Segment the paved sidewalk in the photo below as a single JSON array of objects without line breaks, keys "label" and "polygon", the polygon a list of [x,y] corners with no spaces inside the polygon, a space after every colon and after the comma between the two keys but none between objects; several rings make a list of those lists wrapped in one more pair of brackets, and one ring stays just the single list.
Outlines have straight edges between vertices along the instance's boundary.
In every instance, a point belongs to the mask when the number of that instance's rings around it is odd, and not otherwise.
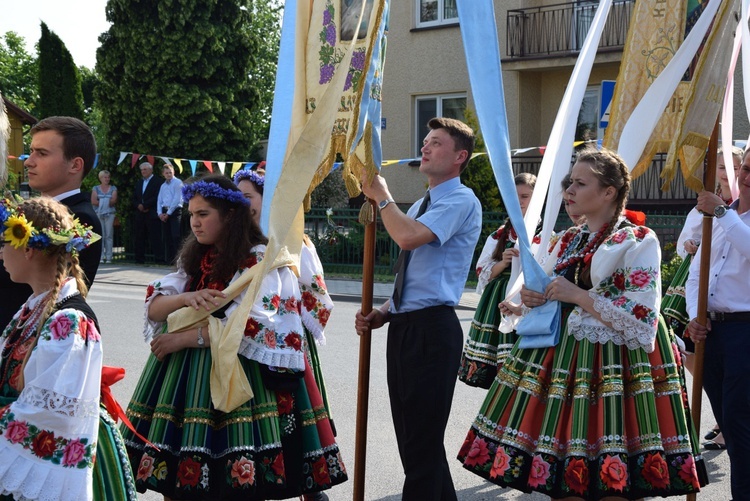
[{"label": "paved sidewalk", "polygon": [[[172,268],[164,266],[149,266],[127,263],[125,264],[101,264],[97,273],[95,283],[108,283],[122,285],[130,285],[145,288],[148,283],[171,272]],[[330,278],[326,280],[329,292],[334,300],[349,301],[360,301],[362,292],[362,285],[360,280],[350,279],[350,280]],[[393,283],[375,283],[373,287],[373,298],[374,306],[377,307],[390,297],[392,291]],[[466,309],[475,310],[480,296],[471,289],[466,288],[458,305],[459,309]]]}]

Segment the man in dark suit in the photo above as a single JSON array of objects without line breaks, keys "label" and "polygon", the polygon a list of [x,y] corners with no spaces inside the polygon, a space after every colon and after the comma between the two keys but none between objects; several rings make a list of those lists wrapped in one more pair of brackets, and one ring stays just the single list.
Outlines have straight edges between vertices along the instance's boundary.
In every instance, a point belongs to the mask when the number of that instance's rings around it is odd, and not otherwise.
[{"label": "man in dark suit", "polygon": [[161,223],[157,209],[157,201],[161,185],[165,181],[161,178],[154,176],[152,163],[144,162],[139,165],[142,178],[136,182],[133,190],[132,203],[135,213],[133,227],[135,234],[135,262],[141,264],[145,263],[146,242],[148,238],[156,262],[161,263],[165,262],[164,251],[161,236]]},{"label": "man in dark suit", "polygon": [[[25,162],[30,187],[66,205],[81,222],[92,227],[96,233],[101,234],[101,224],[91,205],[89,197],[81,193],[80,187],[83,179],[93,167],[96,154],[96,144],[93,134],[88,126],[80,120],[72,117],[49,117],[37,123],[30,131],[32,138],[29,158]],[[0,325],[4,328],[18,309],[32,293],[31,289],[25,284],[14,284],[3,267],[0,273]],[[80,253],[79,259],[86,276],[86,283],[90,287],[97,273],[101,255],[102,245],[100,240]]]}]

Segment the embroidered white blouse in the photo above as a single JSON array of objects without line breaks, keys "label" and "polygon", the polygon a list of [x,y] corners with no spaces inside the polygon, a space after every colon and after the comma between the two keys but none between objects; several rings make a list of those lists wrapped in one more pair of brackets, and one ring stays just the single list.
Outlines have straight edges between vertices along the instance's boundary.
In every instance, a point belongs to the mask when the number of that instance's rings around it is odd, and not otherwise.
[{"label": "embroidered white blouse", "polygon": [[[0,410],[0,494],[10,494],[17,499],[78,501],[93,499],[93,470],[99,422],[99,404],[102,357],[100,337],[93,321],[76,309],[61,309],[50,316],[44,324],[37,341],[23,369],[24,385],[18,399]],[[75,281],[70,279],[63,285],[58,300],[77,293]],[[30,298],[26,305],[31,309],[42,301],[46,294]],[[11,329],[7,329],[0,343],[4,347]]]}]

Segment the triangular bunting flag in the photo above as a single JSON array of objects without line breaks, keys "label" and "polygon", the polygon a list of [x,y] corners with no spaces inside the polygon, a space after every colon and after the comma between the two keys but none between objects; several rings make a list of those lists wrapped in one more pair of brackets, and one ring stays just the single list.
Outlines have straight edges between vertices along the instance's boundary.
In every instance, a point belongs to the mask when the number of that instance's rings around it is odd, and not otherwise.
[{"label": "triangular bunting flag", "polygon": [[196,172],[197,160],[188,160],[191,167],[192,175],[195,176]]},{"label": "triangular bunting flag", "polygon": [[210,172],[213,173],[213,169],[212,162],[208,160],[204,160],[203,163]]},{"label": "triangular bunting flag", "polygon": [[137,153],[132,153],[131,162],[131,169],[135,167],[135,165],[140,158],[141,155]]},{"label": "triangular bunting flag", "polygon": [[232,165],[230,172],[230,176],[232,176],[233,177],[236,172],[240,169],[243,164],[242,162],[233,162]]},{"label": "triangular bunting flag", "polygon": [[119,157],[118,162],[117,160],[117,165],[121,164],[129,153],[130,152],[122,152],[121,150]]},{"label": "triangular bunting flag", "polygon": [[181,174],[183,171],[182,160],[177,158],[174,158],[173,160],[179,171]]},{"label": "triangular bunting flag", "polygon": [[93,169],[96,169],[98,165],[101,153],[97,153],[95,157],[94,162]]},{"label": "triangular bunting flag", "polygon": [[153,166],[154,166],[154,161],[155,157],[152,155],[146,155],[146,157],[149,163]]},{"label": "triangular bunting flag", "polygon": [[216,162],[218,167],[221,174],[224,174],[224,171],[226,162]]}]

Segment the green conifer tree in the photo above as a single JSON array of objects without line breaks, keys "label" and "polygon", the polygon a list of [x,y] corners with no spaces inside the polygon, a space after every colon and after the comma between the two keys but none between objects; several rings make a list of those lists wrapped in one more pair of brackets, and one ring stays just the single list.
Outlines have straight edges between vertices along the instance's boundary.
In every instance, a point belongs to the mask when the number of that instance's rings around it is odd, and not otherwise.
[{"label": "green conifer tree", "polygon": [[41,26],[42,34],[39,43],[39,91],[38,118],[44,118],[50,116],[72,116],[83,120],[83,99],[80,76],[71,55],[60,38],[53,32],[49,30],[46,24],[42,21]]}]

